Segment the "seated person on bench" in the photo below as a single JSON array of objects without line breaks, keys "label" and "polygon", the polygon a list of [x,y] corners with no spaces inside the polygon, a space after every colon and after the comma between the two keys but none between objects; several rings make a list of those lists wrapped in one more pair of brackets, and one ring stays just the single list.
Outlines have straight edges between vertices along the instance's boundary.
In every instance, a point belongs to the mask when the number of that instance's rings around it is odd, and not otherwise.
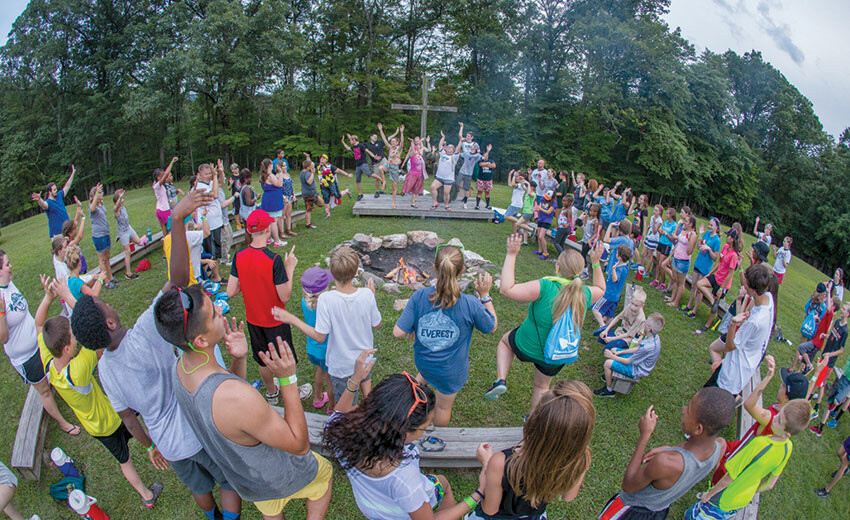
[{"label": "seated person on bench", "polygon": [[[646,301],[646,292],[637,287],[622,312],[615,317],[607,326],[596,330],[593,334],[598,334],[598,342],[605,345],[604,350],[613,349],[627,349],[631,341],[642,331],[646,318],[644,312],[644,308]],[[619,327],[614,327],[619,323]]]},{"label": "seated person on bench", "polygon": [[600,397],[614,397],[613,385],[614,372],[631,379],[639,379],[649,375],[655,367],[660,353],[661,345],[659,333],[663,328],[665,321],[663,316],[659,313],[653,313],[647,319],[644,326],[644,335],[634,339],[633,343],[638,342],[636,347],[624,350],[612,349],[603,351],[606,358],[604,365],[604,374],[607,385],[593,392]]}]

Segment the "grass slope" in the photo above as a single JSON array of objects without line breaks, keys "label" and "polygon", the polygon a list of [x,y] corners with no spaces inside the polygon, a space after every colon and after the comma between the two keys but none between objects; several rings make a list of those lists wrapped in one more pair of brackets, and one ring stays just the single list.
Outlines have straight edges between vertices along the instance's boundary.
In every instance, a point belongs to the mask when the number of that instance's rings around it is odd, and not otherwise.
[{"label": "grass slope", "polygon": [[[596,401],[598,419],[592,446],[594,460],[578,498],[570,504],[557,502],[549,507],[550,518],[594,518],[618,487],[638,435],[637,421],[648,406],[654,404],[661,420],[649,447],[681,443],[681,408],[709,377],[707,346],[717,335],[692,336],[691,332],[707,319],[704,306],[695,321],[667,308],[658,292],[648,288],[647,312],[661,311],[668,320],[662,335],[662,354],[655,372],[626,396]],[[495,375],[495,347],[501,335],[519,324],[526,317],[526,307],[493,294],[501,328],[489,336],[476,333],[471,344],[469,381],[456,402],[452,425],[519,426],[527,410],[531,391],[532,365],[516,362],[509,376],[509,392],[495,403],[482,397]],[[358,232],[386,234],[418,229],[433,230],[444,238],[458,237],[470,249],[501,265],[509,224],[413,219],[356,218],[351,215],[349,200],[327,220],[317,211],[318,230],[307,231],[299,225],[300,235],[291,242],[300,261],[295,274],[323,260],[329,249]],[[762,499],[761,518],[843,518],[850,505],[844,481],[827,501],[816,498],[811,488],[825,485],[836,466],[834,453],[847,434],[847,419],[837,430],[827,430],[821,440],[806,432],[795,438],[795,454],[776,488]],[[131,518],[143,510],[140,499],[124,480],[112,456],[85,433],[76,438],[68,437],[51,421],[47,441],[48,450],[58,444],[74,458],[87,475],[87,492],[98,498],[104,510],[115,519]],[[41,215],[4,227],[0,247],[11,256],[15,282],[27,298],[33,312],[41,296],[38,273],[53,273],[47,236],[47,219]],[[141,447],[131,442],[133,458],[146,484],[160,479],[166,487],[155,510],[143,512],[149,519],[203,518],[188,493],[172,472],[154,471]],[[151,254],[152,269],[133,282],[122,280],[118,288],[103,294],[129,326],[147,306],[166,278],[164,260],[157,254]],[[826,277],[795,258],[780,292],[779,325],[795,340],[802,320],[802,307],[816,283]],[[415,370],[410,342],[391,337],[392,326],[399,314],[392,310],[393,298],[379,293],[378,302],[385,324],[376,334],[378,357],[375,382],[391,372]],[[49,497],[48,486],[61,478],[56,468],[46,467],[39,483],[21,481],[15,502],[23,512],[53,519],[78,518],[68,508]],[[26,388],[7,361],[0,364],[0,397],[6,404],[5,420],[0,425],[0,459],[8,463]],[[559,378],[576,378],[597,389],[603,359],[600,346],[591,340],[592,320],[587,319],[584,348],[577,363],[564,369]],[[148,188],[128,192],[126,202],[132,225],[141,235],[149,225],[156,232],[153,195]],[[337,470],[334,479],[334,494],[328,518],[360,518],[346,478]],[[553,264],[540,261],[524,247],[517,268],[517,280],[526,281],[555,273]],[[462,497],[476,485],[475,471],[446,471],[457,496]],[[306,360],[303,334],[294,334],[300,358],[298,379],[312,382],[313,368]],[[772,342],[768,350],[785,366],[793,352],[787,344]],[[671,518],[678,518],[695,499],[692,492],[672,506]],[[89,231],[81,244],[91,266],[97,263]],[[304,518],[303,502],[290,504],[285,511],[289,518]],[[495,205],[506,205],[510,195],[506,187],[499,186],[494,194]],[[233,299],[231,316],[245,316],[241,297]],[[244,519],[262,518],[253,506],[245,504]],[[766,392],[766,402],[772,402],[778,388],[775,380]],[[258,377],[256,364],[249,362],[249,380]],[[72,412],[58,399],[66,418],[74,420]],[[731,426],[723,434],[731,438],[735,433]],[[301,295],[300,288],[293,293],[293,304]]]}]

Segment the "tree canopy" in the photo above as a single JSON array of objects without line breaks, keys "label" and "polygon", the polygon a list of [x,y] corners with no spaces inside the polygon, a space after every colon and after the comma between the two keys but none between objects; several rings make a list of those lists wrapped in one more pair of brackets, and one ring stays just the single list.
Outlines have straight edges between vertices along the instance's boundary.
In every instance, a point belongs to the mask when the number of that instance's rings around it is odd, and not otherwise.
[{"label": "tree canopy", "polygon": [[149,183],[151,171],[176,153],[181,159],[176,174],[188,176],[198,163],[220,157],[254,169],[279,146],[292,158],[306,151],[342,157],[339,139],[344,132],[370,135],[378,122],[417,129],[418,114],[389,109],[392,103],[418,103],[423,74],[436,80],[429,101],[459,106],[458,114],[431,114],[431,134],[443,129],[451,136],[458,120],[466,122],[480,142],[494,144],[493,157],[502,173],[543,156],[554,168],[581,171],[602,182],[621,181],[665,204],[687,203],[703,213],[739,220],[748,228],[756,215],[774,223],[777,241],[787,234],[795,239],[794,248],[822,268],[847,265],[850,252],[850,188],[842,182],[850,164],[850,129],[836,140],[826,134],[809,101],[756,51],[696,54],[692,45],[662,20],[670,0],[150,0],[31,0],[0,52],[0,193],[7,202],[0,211],[4,222],[19,218],[34,208],[28,193],[63,175],[73,162],[81,173],[78,192],[98,180],[114,187]]}]

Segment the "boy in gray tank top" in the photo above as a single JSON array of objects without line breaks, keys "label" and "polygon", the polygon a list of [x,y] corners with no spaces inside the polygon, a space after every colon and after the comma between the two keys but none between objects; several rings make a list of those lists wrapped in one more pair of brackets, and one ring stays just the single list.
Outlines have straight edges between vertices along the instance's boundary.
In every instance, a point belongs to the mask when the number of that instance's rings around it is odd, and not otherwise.
[{"label": "boy in gray tank top", "polygon": [[[276,346],[270,345],[268,353],[259,353],[265,365],[279,381],[284,410],[281,415],[245,380],[248,346],[244,331],[244,323],[228,323],[221,311],[198,285],[188,287],[188,263],[185,230],[182,221],[172,223],[172,260],[170,266],[171,279],[177,287],[162,295],[154,309],[157,330],[164,339],[182,350],[181,355],[173,370],[174,393],[182,412],[204,449],[243,500],[252,501],[266,520],[281,519],[284,506],[292,499],[306,499],[307,517],[324,518],[330,502],[332,467],[326,459],[311,451],[306,420],[298,392],[295,359],[289,346],[278,336]],[[229,372],[215,362],[213,348],[222,339],[233,360]],[[294,264],[297,260],[289,253],[285,262]]]},{"label": "boy in gray tank top", "polygon": [[708,475],[717,465],[725,449],[725,440],[716,435],[735,418],[735,399],[728,391],[715,387],[701,389],[683,409],[682,430],[688,440],[678,446],[654,449],[645,454],[646,448],[657,422],[657,417],[651,405],[639,423],[640,437],[623,479],[622,491],[611,498],[597,520],[662,520],[666,518],[670,505],[686,493]]}]

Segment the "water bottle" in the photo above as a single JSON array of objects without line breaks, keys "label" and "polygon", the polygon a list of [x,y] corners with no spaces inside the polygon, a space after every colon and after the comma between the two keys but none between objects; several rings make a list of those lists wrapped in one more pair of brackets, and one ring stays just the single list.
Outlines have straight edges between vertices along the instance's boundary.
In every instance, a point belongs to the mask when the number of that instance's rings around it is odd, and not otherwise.
[{"label": "water bottle", "polygon": [[75,511],[81,517],[87,520],[109,520],[109,518],[100,508],[97,504],[97,500],[93,497],[87,495],[79,489],[75,489],[70,492],[68,498],[68,503],[71,509]]},{"label": "water bottle", "polygon": [[146,236],[149,244],[150,243],[152,242],[152,232],[150,227],[148,227],[146,232]]},{"label": "water bottle", "polygon": [[51,459],[61,472],[65,476],[80,477],[81,475],[79,471],[76,467],[73,460],[58,446],[51,451]]}]

